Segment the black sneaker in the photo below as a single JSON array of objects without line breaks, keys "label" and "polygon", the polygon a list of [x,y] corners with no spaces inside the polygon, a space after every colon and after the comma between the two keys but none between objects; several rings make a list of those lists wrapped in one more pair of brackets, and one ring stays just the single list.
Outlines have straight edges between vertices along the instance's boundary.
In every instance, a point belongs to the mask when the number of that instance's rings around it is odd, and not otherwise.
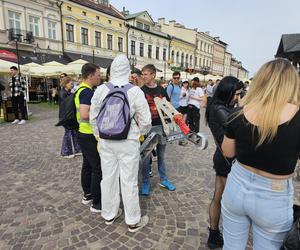
[{"label": "black sneaker", "polygon": [[222,248],[224,243],[222,234],[221,233],[218,228],[216,231],[209,228],[209,237],[207,243],[207,245],[209,249],[213,249]]},{"label": "black sneaker", "polygon": [[84,195],[81,201],[83,203],[81,204],[87,205],[91,203],[93,199],[92,200],[92,195],[90,194],[84,194]]},{"label": "black sneaker", "polygon": [[93,203],[90,208],[90,211],[94,213],[101,213],[101,203],[93,204],[95,203]]}]

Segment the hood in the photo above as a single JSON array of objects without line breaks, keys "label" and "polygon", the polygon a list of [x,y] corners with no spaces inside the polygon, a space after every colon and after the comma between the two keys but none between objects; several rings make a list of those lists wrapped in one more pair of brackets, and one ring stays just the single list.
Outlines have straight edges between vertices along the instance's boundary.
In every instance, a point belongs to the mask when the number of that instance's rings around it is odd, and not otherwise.
[{"label": "hood", "polygon": [[118,55],[113,61],[111,65],[110,78],[110,82],[114,85],[121,86],[126,84],[129,83],[130,69],[130,65],[128,60],[126,56],[124,55]]}]

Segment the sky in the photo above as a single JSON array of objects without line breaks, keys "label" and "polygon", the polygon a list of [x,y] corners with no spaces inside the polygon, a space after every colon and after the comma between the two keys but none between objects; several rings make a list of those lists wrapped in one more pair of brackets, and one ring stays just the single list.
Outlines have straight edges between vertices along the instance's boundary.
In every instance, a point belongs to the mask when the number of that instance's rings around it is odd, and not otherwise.
[{"label": "sky", "polygon": [[300,33],[300,0],[201,0],[188,0],[184,1],[176,0],[111,0],[110,3],[120,11],[125,7],[130,13],[134,13],[147,10],[155,22],[160,17],[165,17],[167,22],[170,20],[175,20],[189,28],[198,28],[198,31],[209,31],[211,36],[218,37],[229,45],[227,51],[233,54],[236,59],[242,62],[243,66],[249,71],[249,77],[253,76],[262,64],[274,58],[277,51],[282,34],[296,33]]}]

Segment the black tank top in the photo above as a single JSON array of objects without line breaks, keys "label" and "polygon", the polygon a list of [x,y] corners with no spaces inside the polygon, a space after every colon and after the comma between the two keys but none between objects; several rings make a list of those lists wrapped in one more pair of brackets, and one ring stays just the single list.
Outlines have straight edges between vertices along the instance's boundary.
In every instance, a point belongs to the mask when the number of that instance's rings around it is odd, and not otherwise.
[{"label": "black tank top", "polygon": [[247,120],[244,115],[241,115],[232,121],[232,117],[228,119],[228,123],[225,134],[227,138],[235,139],[236,145],[236,157],[239,162],[248,166],[276,175],[288,175],[293,173],[300,153],[300,111],[299,109],[292,119],[278,126],[277,134],[271,142],[264,142],[263,144],[256,148],[258,141],[258,128]]}]

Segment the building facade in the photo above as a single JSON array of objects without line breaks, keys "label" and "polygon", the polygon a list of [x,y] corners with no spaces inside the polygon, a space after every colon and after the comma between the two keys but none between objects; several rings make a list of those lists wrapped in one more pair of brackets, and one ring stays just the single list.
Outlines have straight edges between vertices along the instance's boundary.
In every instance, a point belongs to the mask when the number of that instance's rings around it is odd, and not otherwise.
[{"label": "building facade", "polygon": [[20,62],[23,63],[34,61],[41,63],[45,62],[50,55],[61,55],[62,53],[60,13],[55,0],[39,0],[35,1],[31,0],[16,1],[12,0],[4,0],[0,2],[0,43],[1,49],[7,50],[16,53],[16,41],[17,41]]},{"label": "building facade", "polygon": [[238,74],[240,65],[240,62],[234,58],[232,56],[231,60],[230,73],[230,75],[238,78]]},{"label": "building facade", "polygon": [[216,75],[223,76],[224,72],[224,66],[226,47],[227,49],[227,44],[219,39],[218,37],[215,37],[214,40],[213,59],[212,74]]},{"label": "building facade", "polygon": [[131,14],[127,11],[123,9],[123,13],[127,22],[128,31],[127,42],[128,45],[127,50],[127,54],[132,64],[136,65],[140,68],[147,64],[154,64],[159,71],[166,72],[167,62],[169,58],[170,38],[167,34],[160,32],[155,29],[155,24],[151,17],[147,11]]},{"label": "building facade", "polygon": [[117,55],[122,54],[126,54],[127,43],[126,40],[126,35],[127,29],[124,17],[122,14],[106,1],[74,0],[66,0],[62,2],[61,11],[62,11],[63,45],[64,54],[74,60],[81,58],[98,64],[102,67],[106,68]]},{"label": "building facade", "polygon": [[225,53],[224,66],[224,72],[223,76],[230,76],[231,74],[231,64],[232,54],[226,51]]},{"label": "building facade", "polygon": [[211,71],[213,63],[214,44],[214,40],[213,39],[209,34],[208,32],[198,32],[197,35],[196,44],[195,63],[195,70],[201,72],[204,67],[205,67],[210,71]]}]

